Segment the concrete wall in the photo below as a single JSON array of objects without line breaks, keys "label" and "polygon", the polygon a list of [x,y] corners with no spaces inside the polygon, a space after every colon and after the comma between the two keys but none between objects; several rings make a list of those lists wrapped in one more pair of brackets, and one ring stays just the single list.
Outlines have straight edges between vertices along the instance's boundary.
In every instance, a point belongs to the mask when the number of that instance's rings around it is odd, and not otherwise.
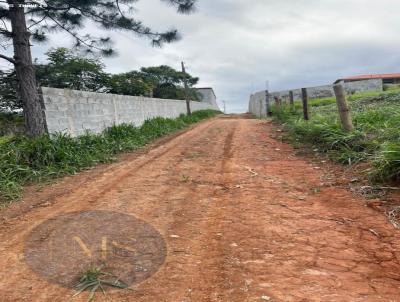
[{"label": "concrete wall", "polygon": [[[186,114],[186,103],[182,100],[173,100],[149,98],[145,97],[116,95],[63,89],[59,89],[42,87],[42,96],[44,104],[46,120],[49,133],[64,132],[76,137],[83,134],[87,131],[94,133],[99,133],[108,127],[124,123],[133,124],[138,127],[143,124],[145,120],[156,117],[177,118],[181,114]],[[218,106],[205,102],[191,102],[192,111],[196,111],[206,109],[213,109],[218,110]]]},{"label": "concrete wall", "polygon": [[200,96],[202,102],[206,102],[211,104],[214,106],[218,107],[217,100],[216,96],[213,89],[211,88],[197,88],[196,90]]},{"label": "concrete wall", "polygon": [[249,106],[249,112],[256,116],[257,117],[266,117],[267,113],[267,106],[266,93],[265,91],[261,91],[251,95],[250,97]]},{"label": "concrete wall", "polygon": [[353,94],[354,93],[360,92],[377,91],[383,91],[383,80],[381,79],[372,79],[368,80],[358,81],[344,83],[345,90],[349,93]]},{"label": "concrete wall", "polygon": [[[369,80],[358,81],[354,82],[342,83],[347,93],[350,94],[362,92],[375,91],[383,91],[383,83],[381,79],[371,79]],[[266,113],[266,100],[265,91],[261,91],[253,94],[250,96],[249,107],[249,112],[253,114],[258,117],[264,117]],[[334,97],[333,84],[329,84],[331,85],[326,85],[307,88],[308,95],[310,99],[321,98]],[[278,97],[285,101],[289,101],[289,94],[290,90],[283,91],[273,92],[269,94],[270,103],[274,103],[274,97]],[[292,89],[295,101],[301,100],[301,89]]]}]

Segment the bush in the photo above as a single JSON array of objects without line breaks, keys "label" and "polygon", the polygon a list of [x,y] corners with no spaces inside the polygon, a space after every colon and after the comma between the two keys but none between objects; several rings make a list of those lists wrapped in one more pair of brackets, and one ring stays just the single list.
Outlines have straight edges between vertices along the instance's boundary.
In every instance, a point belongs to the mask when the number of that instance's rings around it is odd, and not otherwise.
[{"label": "bush", "polygon": [[125,151],[134,150],[157,138],[207,118],[214,116],[220,112],[210,110],[196,111],[190,117],[181,115],[178,119],[156,118],[146,121],[140,128],[125,124],[111,127],[105,130],[102,134],[96,135],[88,133],[75,139],[66,134],[58,134],[51,137],[47,135],[33,139],[23,136],[7,137],[7,143],[1,143],[0,154],[0,196],[7,200],[13,200],[20,196],[22,186],[27,183],[39,181],[77,172],[97,164],[113,161],[115,154]]}]

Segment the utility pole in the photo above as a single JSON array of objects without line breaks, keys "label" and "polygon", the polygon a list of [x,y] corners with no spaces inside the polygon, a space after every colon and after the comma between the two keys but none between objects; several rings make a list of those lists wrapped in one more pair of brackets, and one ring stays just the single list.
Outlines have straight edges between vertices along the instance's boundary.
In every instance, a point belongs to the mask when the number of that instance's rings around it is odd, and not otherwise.
[{"label": "utility pole", "polygon": [[190,100],[189,89],[187,81],[187,76],[185,68],[184,62],[181,62],[182,68],[182,72],[184,75],[184,81],[185,95],[187,111],[187,115],[191,116]]}]

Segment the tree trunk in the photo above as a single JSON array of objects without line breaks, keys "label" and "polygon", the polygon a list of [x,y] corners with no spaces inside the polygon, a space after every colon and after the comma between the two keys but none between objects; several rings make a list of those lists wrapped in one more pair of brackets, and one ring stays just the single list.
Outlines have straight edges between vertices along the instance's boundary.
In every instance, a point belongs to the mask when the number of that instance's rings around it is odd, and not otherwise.
[{"label": "tree trunk", "polygon": [[24,11],[24,7],[21,5],[26,1],[8,1],[10,5],[10,18],[12,29],[12,35],[14,51],[15,67],[18,83],[18,92],[23,104],[23,108],[26,130],[28,135],[34,137],[47,133],[45,120],[42,102],[37,89],[36,79],[34,67],[32,61],[30,45],[30,34],[27,28]]}]

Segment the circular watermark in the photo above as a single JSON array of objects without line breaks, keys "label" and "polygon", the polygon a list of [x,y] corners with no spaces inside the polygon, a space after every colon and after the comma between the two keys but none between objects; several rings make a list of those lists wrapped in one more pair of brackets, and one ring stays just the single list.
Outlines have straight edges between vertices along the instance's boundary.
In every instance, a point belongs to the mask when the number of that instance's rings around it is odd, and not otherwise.
[{"label": "circular watermark", "polygon": [[165,242],[160,233],[149,224],[130,215],[106,211],[88,211],[64,214],[48,220],[33,229],[25,241],[24,252],[24,259],[31,269],[47,280],[66,287],[74,287],[79,279],[83,272],[93,267],[98,267],[117,277],[120,281],[130,286],[145,280],[154,274],[165,261],[167,250]]}]

